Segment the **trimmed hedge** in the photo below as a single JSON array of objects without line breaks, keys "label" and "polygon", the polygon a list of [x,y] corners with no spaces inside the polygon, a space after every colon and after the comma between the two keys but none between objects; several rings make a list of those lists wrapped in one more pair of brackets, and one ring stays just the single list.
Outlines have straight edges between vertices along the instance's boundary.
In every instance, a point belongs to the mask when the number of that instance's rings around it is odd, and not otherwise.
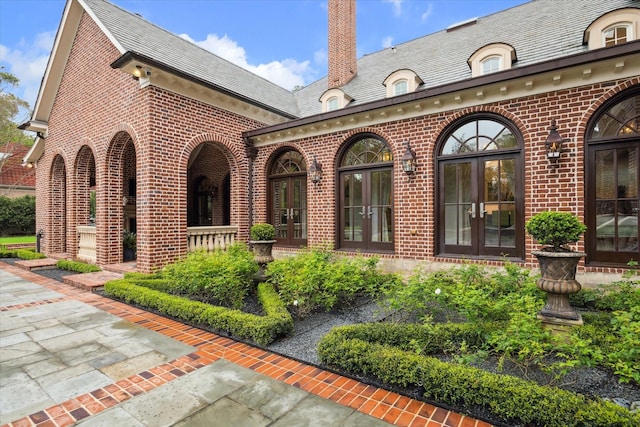
[{"label": "trimmed hedge", "polygon": [[59,260],[56,264],[57,268],[68,271],[72,271],[82,273],[98,272],[102,270],[99,267],[95,265],[77,261],[69,260]]},{"label": "trimmed hedge", "polygon": [[258,288],[258,297],[263,306],[266,315],[262,316],[246,313],[241,311],[208,304],[169,294],[152,288],[162,289],[167,285],[165,280],[160,280],[147,277],[132,280],[127,277],[107,282],[104,289],[106,294],[130,304],[135,304],[181,320],[191,324],[206,326],[215,330],[224,331],[244,339],[249,339],[261,345],[268,345],[280,336],[290,333],[293,329],[293,319],[271,285],[266,283],[259,283]]},{"label": "trimmed hedge", "polygon": [[530,381],[507,375],[493,374],[477,368],[447,363],[434,358],[406,351],[396,346],[407,336],[413,338],[422,333],[419,326],[408,328],[406,324],[364,324],[335,328],[321,340],[318,346],[318,354],[324,364],[349,373],[374,377],[386,384],[394,386],[423,386],[425,398],[433,401],[446,402],[467,407],[480,406],[488,410],[503,422],[512,425],[516,424],[553,427],[579,426],[628,427],[640,425],[640,414],[631,412],[613,403],[599,400],[589,400],[583,395],[548,386],[542,386]]}]

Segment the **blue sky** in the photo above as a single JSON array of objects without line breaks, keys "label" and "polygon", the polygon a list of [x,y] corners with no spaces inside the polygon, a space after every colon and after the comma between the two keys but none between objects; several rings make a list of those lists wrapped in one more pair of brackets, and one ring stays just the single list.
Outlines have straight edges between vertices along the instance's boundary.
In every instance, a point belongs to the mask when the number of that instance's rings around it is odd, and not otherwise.
[{"label": "blue sky", "polygon": [[[298,85],[306,85],[326,75],[327,29],[327,0],[110,0],[115,4],[129,11],[140,14],[147,20],[171,32],[182,36],[205,48],[288,89]],[[357,0],[357,49],[358,57],[444,29],[452,24],[476,17],[481,17],[523,3],[528,0]],[[62,0],[0,0],[0,66],[20,79],[20,87],[12,91],[33,105],[37,94],[66,1]],[[28,113],[24,112],[24,117],[16,117],[16,122],[29,119]]]}]

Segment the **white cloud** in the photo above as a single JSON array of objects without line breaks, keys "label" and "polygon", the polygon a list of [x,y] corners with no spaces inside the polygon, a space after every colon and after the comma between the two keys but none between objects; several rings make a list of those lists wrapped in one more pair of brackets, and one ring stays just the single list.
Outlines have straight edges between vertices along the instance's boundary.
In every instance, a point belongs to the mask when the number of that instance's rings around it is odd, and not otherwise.
[{"label": "white cloud", "polygon": [[[313,71],[310,65],[310,61],[306,61],[300,62],[294,59],[286,59],[279,61],[275,61],[265,64],[254,65],[248,63],[245,50],[225,34],[222,38],[215,34],[209,34],[205,40],[201,41],[196,41],[186,34],[180,34],[181,37],[225,59],[278,85],[290,90],[297,86],[302,86],[308,83],[304,80],[310,79],[313,75]],[[316,51],[316,60],[319,53]]]},{"label": "white cloud", "polygon": [[0,64],[5,67],[6,71],[16,76],[19,80],[19,87],[10,91],[29,103],[33,109],[37,96],[55,37],[55,32],[38,33],[32,41],[21,40],[16,49],[11,49],[5,46],[0,46]]},{"label": "white cloud", "polygon": [[429,3],[426,11],[422,13],[421,18],[422,21],[424,21],[428,19],[431,15],[432,14],[433,4],[431,3]]},{"label": "white cloud", "polygon": [[382,41],[382,47],[384,48],[388,48],[393,46],[393,41],[394,41],[393,37],[390,36],[386,36]]},{"label": "white cloud", "polygon": [[384,0],[385,3],[391,3],[393,7],[393,12],[395,16],[400,16],[402,13],[402,8],[404,0]]}]

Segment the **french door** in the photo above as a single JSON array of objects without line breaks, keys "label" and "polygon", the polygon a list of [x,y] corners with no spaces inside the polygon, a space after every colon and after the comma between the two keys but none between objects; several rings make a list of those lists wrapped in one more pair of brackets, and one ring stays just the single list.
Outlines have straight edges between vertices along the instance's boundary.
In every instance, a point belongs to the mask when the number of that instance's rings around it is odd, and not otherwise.
[{"label": "french door", "polygon": [[519,155],[507,154],[503,155],[440,161],[439,166],[440,185],[439,194],[440,254],[479,256],[503,256],[523,258],[523,240],[522,207],[516,197],[519,191],[520,174]]},{"label": "french door", "polygon": [[340,242],[340,247],[370,250],[393,251],[393,245],[392,168],[346,171],[340,173],[341,191],[340,198],[341,204],[340,227],[341,231]]},{"label": "french door", "polygon": [[272,207],[273,223],[276,230],[276,239],[279,244],[289,246],[300,246],[306,244],[307,234],[307,202],[306,191],[307,187],[306,176],[295,176],[293,177],[271,178]]},{"label": "french door", "polygon": [[588,176],[587,207],[587,246],[588,260],[592,262],[624,264],[632,260],[640,260],[640,233],[638,225],[638,219],[640,215],[640,139],[631,141],[590,145],[587,152],[589,169],[595,172]]}]

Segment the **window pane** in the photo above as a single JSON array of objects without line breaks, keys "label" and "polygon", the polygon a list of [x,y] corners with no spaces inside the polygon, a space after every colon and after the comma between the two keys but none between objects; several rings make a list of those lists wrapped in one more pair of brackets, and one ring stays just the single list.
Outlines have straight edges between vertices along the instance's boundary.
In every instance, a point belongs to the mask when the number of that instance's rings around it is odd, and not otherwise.
[{"label": "window pane", "polygon": [[596,199],[611,199],[615,198],[616,190],[616,178],[614,164],[614,160],[615,150],[601,150],[596,153]]},{"label": "window pane", "polygon": [[350,166],[364,164],[368,164],[385,162],[389,162],[393,160],[392,152],[387,144],[383,141],[373,138],[366,138],[353,143],[343,157],[341,166]]},{"label": "window pane", "polygon": [[614,214],[615,204],[608,201],[596,201],[596,240],[597,250],[602,251],[611,251],[615,250],[615,216]]},{"label": "window pane", "polygon": [[487,74],[499,71],[500,69],[500,64],[501,62],[499,57],[491,57],[482,61],[482,74]]},{"label": "window pane", "polygon": [[306,164],[302,155],[296,151],[291,150],[284,153],[279,156],[273,164],[271,171],[271,175],[277,175],[295,173],[299,172],[306,171]]},{"label": "window pane", "polygon": [[334,97],[335,98],[330,98],[327,102],[327,111],[331,111],[336,110],[339,108],[339,104],[338,99]]},{"label": "window pane", "polygon": [[640,133],[640,95],[631,97],[616,104],[603,113],[593,128],[591,134],[591,138],[600,138],[631,135]]},{"label": "window pane", "polygon": [[399,95],[407,93],[407,83],[406,79],[398,82],[397,81],[394,85],[394,95]]},{"label": "window pane", "polygon": [[516,137],[504,124],[493,120],[482,119],[470,122],[461,126],[452,133],[444,144],[441,154],[443,155],[469,153],[470,152],[502,149],[511,148],[518,148],[518,143]]}]

